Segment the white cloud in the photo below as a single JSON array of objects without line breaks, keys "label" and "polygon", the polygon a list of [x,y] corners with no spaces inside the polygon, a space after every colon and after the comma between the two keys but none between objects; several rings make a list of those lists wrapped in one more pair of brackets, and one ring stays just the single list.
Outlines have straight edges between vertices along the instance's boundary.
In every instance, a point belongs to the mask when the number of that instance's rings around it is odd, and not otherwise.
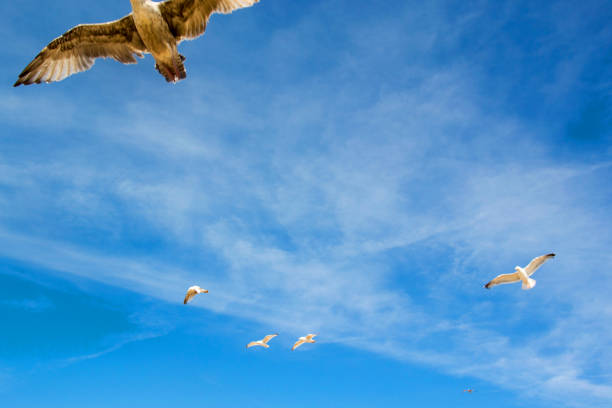
[{"label": "white cloud", "polygon": [[62,367],[84,361],[98,358],[118,350],[124,346],[131,343],[148,340],[162,336],[165,333],[138,333],[136,334],[124,335],[114,341],[112,345],[95,352],[87,354],[67,358],[55,363],[57,366]]}]

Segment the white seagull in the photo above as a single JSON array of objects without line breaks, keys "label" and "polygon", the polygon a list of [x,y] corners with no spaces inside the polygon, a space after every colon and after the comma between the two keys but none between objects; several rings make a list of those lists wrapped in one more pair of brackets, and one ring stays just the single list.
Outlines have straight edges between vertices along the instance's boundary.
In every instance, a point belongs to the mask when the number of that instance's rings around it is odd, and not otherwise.
[{"label": "white seagull", "polygon": [[535,258],[524,268],[517,266],[515,268],[516,272],[509,274],[502,274],[493,279],[484,286],[487,290],[496,285],[512,283],[522,281],[522,289],[527,290],[531,289],[536,285],[536,281],[530,277],[539,267],[549,259],[555,257],[555,253],[549,253],[549,254],[540,256]]},{"label": "white seagull", "polygon": [[190,301],[198,294],[204,293],[208,293],[208,290],[202,288],[196,285],[195,285],[188,288],[186,295],[184,299],[184,304],[186,304]]},{"label": "white seagull", "polygon": [[246,347],[247,349],[254,346],[259,346],[267,348],[269,348],[268,342],[273,338],[279,335],[277,334],[272,334],[265,336],[262,340],[254,341],[250,342]]},{"label": "white seagull", "polygon": [[230,13],[237,9],[251,6],[260,0],[168,0],[157,2],[149,0],[130,0],[133,12],[118,20],[97,24],[81,24],[68,31],[48,44],[22,72],[14,86],[45,82],[46,83],[59,81],[75,73],[88,70],[92,67],[96,58],[109,57],[125,64],[137,63],[136,56],[142,58],[144,53],[151,53],[156,62],[155,68],[163,75],[168,82],[175,82],[187,77],[183,62],[185,58],[178,53],[177,46],[181,41],[196,38],[204,33],[210,16],[214,13]]},{"label": "white seagull", "polygon": [[292,351],[301,346],[302,344],[307,343],[314,343],[316,342],[313,338],[318,335],[316,334],[309,334],[307,335],[299,338],[297,342],[293,345],[292,350]]}]

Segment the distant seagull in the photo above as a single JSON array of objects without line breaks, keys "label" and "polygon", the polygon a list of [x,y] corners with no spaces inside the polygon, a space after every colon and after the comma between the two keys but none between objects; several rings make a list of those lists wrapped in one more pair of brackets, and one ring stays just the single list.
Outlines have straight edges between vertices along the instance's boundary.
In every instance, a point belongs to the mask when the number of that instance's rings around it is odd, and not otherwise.
[{"label": "distant seagull", "polygon": [[302,344],[307,343],[314,343],[316,342],[313,338],[317,336],[317,334],[308,334],[307,336],[301,337],[298,340],[293,346],[292,349],[292,351],[301,346]]},{"label": "distant seagull", "polygon": [[470,394],[474,392],[474,390],[472,389],[466,389],[462,391],[465,393],[470,393]]},{"label": "distant seagull", "polygon": [[279,335],[277,334],[266,335],[262,340],[254,341],[250,342],[246,347],[247,349],[254,346],[261,346],[267,348],[269,348],[268,342],[273,338]]},{"label": "distant seagull", "polygon": [[210,16],[214,13],[230,13],[237,9],[251,6],[260,0],[169,0],[158,2],[147,0],[130,0],[133,12],[120,19],[102,24],[84,24],[76,26],[48,44],[22,72],[13,86],[60,81],[72,74],[90,69],[93,65],[96,58],[109,57],[125,64],[137,63],[135,56],[142,58],[144,53],[151,53],[156,62],[155,68],[163,75],[168,82],[175,82],[187,77],[183,62],[185,58],[178,53],[177,46],[183,40],[196,38],[204,33]]},{"label": "distant seagull", "polygon": [[544,263],[549,259],[555,257],[555,253],[545,255],[534,258],[524,269],[518,266],[515,267],[516,272],[509,274],[502,274],[486,284],[485,288],[489,289],[494,286],[522,281],[522,289],[525,290],[531,289],[536,285],[536,281],[529,277]]},{"label": "distant seagull", "polygon": [[204,293],[208,293],[208,290],[203,289],[196,285],[188,288],[186,295],[184,299],[184,304],[186,304],[190,301],[198,294]]}]

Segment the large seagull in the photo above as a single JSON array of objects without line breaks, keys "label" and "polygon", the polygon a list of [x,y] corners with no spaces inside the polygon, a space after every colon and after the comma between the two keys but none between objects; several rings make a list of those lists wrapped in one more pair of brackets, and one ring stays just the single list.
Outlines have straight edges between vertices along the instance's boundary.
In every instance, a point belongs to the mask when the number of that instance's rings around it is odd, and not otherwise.
[{"label": "large seagull", "polygon": [[518,266],[515,267],[515,273],[505,274],[501,274],[486,284],[484,288],[489,289],[496,285],[512,283],[522,281],[522,289],[527,290],[531,289],[536,285],[536,281],[530,277],[538,268],[548,260],[556,256],[554,252],[534,258],[524,269]]},{"label": "large seagull", "polygon": [[185,58],[177,51],[177,46],[181,41],[198,37],[204,33],[210,16],[214,13],[230,13],[237,9],[251,6],[260,0],[169,0],[158,2],[147,0],[130,0],[133,12],[120,19],[102,24],[84,24],[76,26],[48,44],[21,73],[14,86],[60,81],[73,74],[87,70],[92,67],[96,58],[109,57],[125,64],[137,63],[136,56],[142,58],[143,53],[151,53],[156,62],[156,68],[168,82],[175,82],[187,77],[183,62]]}]

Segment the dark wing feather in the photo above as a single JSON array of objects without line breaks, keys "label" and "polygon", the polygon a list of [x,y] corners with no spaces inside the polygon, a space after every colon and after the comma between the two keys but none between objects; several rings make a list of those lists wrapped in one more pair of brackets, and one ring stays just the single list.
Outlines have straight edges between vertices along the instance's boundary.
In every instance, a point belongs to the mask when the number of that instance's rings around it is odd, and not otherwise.
[{"label": "dark wing feather", "polygon": [[213,13],[222,13],[226,14],[238,9],[251,6],[260,0],[166,0],[160,4],[160,10],[176,40],[180,42],[185,39],[192,39],[202,35],[205,31],[208,20]]},{"label": "dark wing feather", "polygon": [[96,58],[103,57],[109,57],[126,64],[137,63],[135,56],[142,57],[142,53],[147,51],[137,31],[131,14],[118,20],[100,24],[89,24],[79,25],[71,29],[47,45],[22,72],[13,86],[26,85],[35,83],[60,81],[72,74],[88,70],[93,65]]}]

